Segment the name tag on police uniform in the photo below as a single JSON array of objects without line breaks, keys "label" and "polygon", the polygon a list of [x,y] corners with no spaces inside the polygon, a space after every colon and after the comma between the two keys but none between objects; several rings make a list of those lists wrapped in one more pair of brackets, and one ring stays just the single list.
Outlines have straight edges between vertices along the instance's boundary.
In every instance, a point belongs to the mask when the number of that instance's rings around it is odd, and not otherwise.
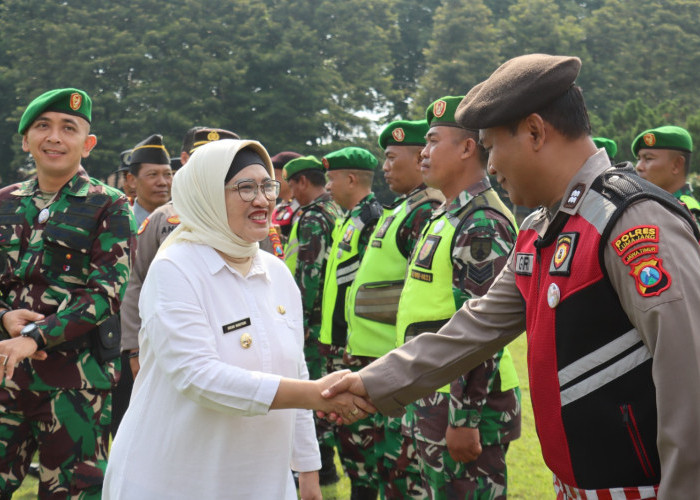
[{"label": "name tag on police uniform", "polygon": [[516,274],[525,275],[532,275],[533,269],[534,254],[528,253],[517,253],[516,256],[515,266],[515,270]]}]

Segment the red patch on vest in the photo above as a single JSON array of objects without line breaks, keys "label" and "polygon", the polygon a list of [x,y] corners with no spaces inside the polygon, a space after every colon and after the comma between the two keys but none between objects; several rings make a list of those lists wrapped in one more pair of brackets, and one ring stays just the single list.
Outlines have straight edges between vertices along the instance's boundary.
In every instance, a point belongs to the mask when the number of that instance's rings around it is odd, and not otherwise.
[{"label": "red patch on vest", "polygon": [[659,295],[670,287],[672,281],[670,275],[662,266],[662,259],[656,257],[652,257],[642,261],[632,267],[630,274],[634,277],[638,293],[644,297],[650,297]]}]

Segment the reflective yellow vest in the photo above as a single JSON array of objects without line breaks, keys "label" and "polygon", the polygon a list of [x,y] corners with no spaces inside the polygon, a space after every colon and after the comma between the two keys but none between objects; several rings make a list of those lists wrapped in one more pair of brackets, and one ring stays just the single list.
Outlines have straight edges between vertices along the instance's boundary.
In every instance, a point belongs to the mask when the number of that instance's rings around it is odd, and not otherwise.
[{"label": "reflective yellow vest", "polygon": [[348,352],[356,356],[381,357],[396,346],[396,317],[399,299],[404,283],[408,258],[402,254],[397,245],[397,231],[404,221],[415,208],[431,200],[444,201],[444,196],[437,190],[428,187],[413,194],[396,207],[385,209],[371,237],[353,284],[348,291],[347,296],[346,318],[348,325]]},{"label": "reflective yellow vest", "polygon": [[[409,263],[405,286],[401,294],[397,317],[397,345],[401,345],[415,336],[427,331],[436,332],[452,317],[457,310],[453,293],[453,265],[451,255],[456,233],[462,222],[472,213],[487,206],[499,212],[508,218],[515,228],[516,224],[511,213],[492,188],[473,198],[457,215],[445,214],[431,221],[421,238]],[[501,392],[518,386],[518,378],[509,351],[505,347],[499,366],[501,381]],[[451,388],[447,385],[437,390],[448,394]]]}]

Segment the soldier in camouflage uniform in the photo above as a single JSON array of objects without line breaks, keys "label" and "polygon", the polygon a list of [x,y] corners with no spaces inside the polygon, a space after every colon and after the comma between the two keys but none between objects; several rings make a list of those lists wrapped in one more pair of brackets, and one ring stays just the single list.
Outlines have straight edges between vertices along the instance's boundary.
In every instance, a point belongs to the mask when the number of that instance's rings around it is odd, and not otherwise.
[{"label": "soldier in camouflage uniform", "polygon": [[[348,292],[346,315],[348,326],[348,340],[346,356],[353,364],[366,364],[396,347],[396,316],[400,294],[404,281],[407,262],[433,210],[445,200],[441,191],[425,186],[421,172],[421,151],[425,145],[425,135],[429,128],[426,120],[402,121],[391,122],[381,133],[378,141],[386,156],[382,169],[391,190],[400,195],[392,204],[384,207],[384,213],[376,225],[354,281]],[[382,498],[402,499],[409,498],[423,499],[427,495],[421,484],[420,467],[412,433],[402,434],[402,419],[376,414],[374,418],[374,436],[380,494]]]},{"label": "soldier in camouflage uniform", "polygon": [[[119,191],[89,177],[80,164],[97,142],[94,135],[90,135],[91,101],[85,92],[71,88],[48,91],[31,102],[20,120],[19,133],[23,135],[23,150],[31,153],[37,164],[36,178],[0,190],[0,241],[2,269],[0,276],[0,329],[5,340],[0,341],[0,497],[9,499],[22,482],[34,453],[39,451],[40,498],[100,498],[108,448],[111,413],[111,390],[119,374],[118,348],[102,359],[96,346],[99,338],[118,347],[118,331],[114,322],[128,280],[130,251],[134,246],[135,225],[126,197]],[[96,328],[103,323],[114,328]]]},{"label": "soldier in camouflage uniform", "polygon": [[[328,181],[327,188],[335,202],[348,212],[346,216],[337,220],[332,237],[333,241],[327,263],[324,279],[320,341],[327,346],[327,365],[328,373],[348,368],[357,370],[363,366],[361,360],[344,358],[347,335],[347,322],[345,316],[345,302],[347,289],[353,281],[371,234],[383,210],[371,189],[374,174],[378,161],[368,150],[355,147],[348,147],[328,154],[323,159],[323,164],[327,171]],[[375,499],[377,495],[377,483],[376,458],[374,451],[374,419],[370,416],[351,425],[334,427],[339,454],[345,471],[351,481],[351,500]]]},{"label": "soldier in camouflage uniform", "polygon": [[643,178],[655,184],[670,193],[687,207],[695,219],[696,223],[700,226],[700,204],[695,197],[691,186],[687,181],[690,170],[690,163],[693,146],[692,139],[688,131],[680,127],[669,125],[647,130],[639,134],[632,143],[632,151],[638,159],[636,166],[637,173]]},{"label": "soldier in camouflage uniform", "polygon": [[[517,235],[514,217],[491,188],[485,171],[487,156],[478,143],[478,133],[461,128],[455,122],[454,113],[462,97],[445,97],[428,106],[427,119],[430,125],[422,165],[426,183],[441,190],[447,200],[433,215],[410,259],[405,285],[401,295],[397,317],[397,336],[400,344],[425,331],[437,331],[467,299],[483,295],[506,262]],[[514,367],[506,348],[447,386],[413,404],[413,426],[421,463],[421,474],[430,498],[501,499],[507,496],[507,482],[505,454],[509,442],[520,435],[520,397]]]},{"label": "soldier in camouflage uniform", "polygon": [[[310,379],[315,380],[326,374],[325,356],[322,356],[319,335],[321,323],[321,304],[325,267],[331,243],[331,236],[336,220],[341,216],[341,210],[333,201],[325,189],[326,180],[323,165],[315,156],[294,158],[285,164],[283,174],[290,188],[292,196],[302,205],[295,213],[285,250],[285,260],[301,291],[305,334],[305,356]],[[331,425],[327,420],[316,418],[316,428],[322,459],[322,467],[318,474],[321,485],[335,483],[338,479],[334,460],[334,437]]]}]

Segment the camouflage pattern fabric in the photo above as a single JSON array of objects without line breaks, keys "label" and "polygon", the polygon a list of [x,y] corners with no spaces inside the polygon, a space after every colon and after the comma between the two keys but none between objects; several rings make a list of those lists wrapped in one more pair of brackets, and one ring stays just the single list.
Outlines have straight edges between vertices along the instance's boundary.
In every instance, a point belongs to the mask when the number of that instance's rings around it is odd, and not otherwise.
[{"label": "camouflage pattern fabric", "polygon": [[[451,384],[451,394],[435,392],[413,404],[415,437],[418,446],[424,483],[436,494],[435,498],[447,498],[440,492],[449,491],[462,475],[472,472],[476,474],[465,479],[472,482],[477,480],[480,460],[490,461],[493,457],[481,457],[471,464],[456,464],[449,456],[445,439],[446,426],[479,428],[484,450],[488,444],[504,444],[520,436],[520,407],[519,390],[501,392],[498,368],[502,351],[483,363]],[[463,222],[455,235],[451,258],[453,265],[453,293],[456,308],[460,308],[466,300],[483,295],[505,264],[517,235],[505,217],[494,211],[484,208],[471,213]],[[459,214],[474,196],[491,187],[487,178],[467,191],[463,191],[443,210],[453,214]],[[484,479],[487,484],[493,483],[495,489],[490,493],[481,492],[478,496],[465,498],[495,498],[506,483],[499,485],[498,480]],[[503,464],[505,478],[505,458]]]},{"label": "camouflage pattern fabric", "polygon": [[446,449],[424,442],[417,442],[423,466],[422,473],[426,481],[427,498],[435,500],[461,499],[470,500],[505,500],[507,496],[507,471],[505,457],[507,445],[501,445],[483,446],[481,454],[477,460],[467,463],[453,461]]},{"label": "camouflage pattern fabric", "polygon": [[[429,221],[434,211],[440,206],[440,202],[436,200],[430,199],[425,202],[415,207],[411,210],[398,229],[396,239],[398,248],[405,257],[409,258],[421,237],[422,232],[424,228]],[[396,207],[402,203],[405,199],[413,196],[420,191],[428,187],[422,184],[406,195],[400,196],[387,208],[391,209]]]},{"label": "camouflage pattern fabric", "polygon": [[[329,251],[332,243],[331,238],[336,218],[341,217],[341,210],[332,200],[329,194],[325,193],[308,205],[300,208],[295,216],[294,222],[298,222],[298,253],[295,274],[294,278],[299,287],[301,293],[305,331],[309,334],[308,339],[318,341],[321,321],[321,302],[323,293],[324,273]],[[310,366],[310,379],[316,379],[312,375]],[[314,365],[315,370],[319,369]]]},{"label": "camouflage pattern fabric", "polygon": [[40,223],[39,214],[43,206],[35,179],[0,190],[0,262],[3,267],[0,276],[0,304],[11,309],[25,308],[45,315],[45,319],[36,322],[47,342],[47,348],[56,348],[45,361],[28,360],[19,365],[12,380],[12,388],[46,390],[57,388],[91,388],[108,389],[115,383],[119,368],[119,360],[100,365],[87,350],[60,350],[61,343],[78,339],[119,310],[129,276],[130,251],[134,248],[135,224],[126,198],[117,190],[89,177],[82,168],[57,194],[55,201],[48,206],[48,219]]},{"label": "camouflage pattern fabric", "polygon": [[55,196],[40,192],[36,179],[0,189],[0,261],[3,267],[0,276],[1,305],[14,309],[28,309],[46,315],[43,320],[36,322],[52,350],[45,361],[26,359],[17,366],[13,379],[0,383],[0,478],[3,495],[7,496],[21,483],[34,450],[39,449],[42,479],[39,495],[43,498],[65,498],[68,494],[80,498],[99,498],[106,457],[111,410],[111,388],[118,378],[119,359],[100,365],[88,349],[61,348],[61,344],[81,338],[110,316],[118,313],[129,275],[130,252],[134,248],[135,224],[127,199],[119,191],[91,178],[81,169]]},{"label": "camouflage pattern fabric", "polygon": [[1,388],[0,396],[0,490],[2,498],[8,498],[20,485],[26,474],[35,452],[39,451],[40,467],[40,480],[38,497],[44,499],[63,499],[68,497],[79,499],[99,499],[106,467],[109,440],[111,396],[109,390],[85,389],[64,389],[48,391],[32,391]]},{"label": "camouflage pattern fabric", "polygon": [[412,434],[406,436],[402,431],[402,418],[385,416],[377,412],[374,417],[375,433],[375,444],[378,455],[377,468],[379,479],[379,491],[382,499],[425,499],[428,495],[422,483],[419,458],[415,441]]}]

